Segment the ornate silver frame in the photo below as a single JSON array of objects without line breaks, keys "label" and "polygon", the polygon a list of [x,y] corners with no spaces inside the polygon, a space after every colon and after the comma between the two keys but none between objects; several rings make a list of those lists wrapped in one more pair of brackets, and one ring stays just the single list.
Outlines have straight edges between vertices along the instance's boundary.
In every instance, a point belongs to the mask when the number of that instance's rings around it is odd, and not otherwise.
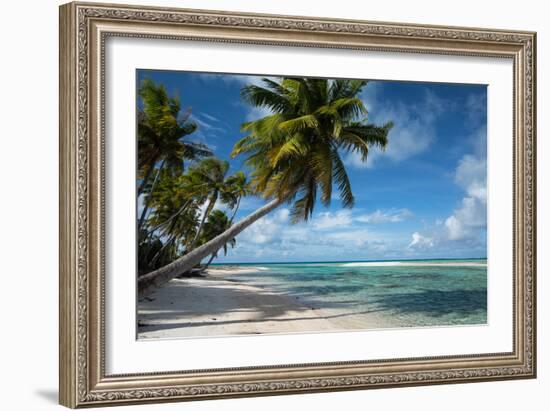
[{"label": "ornate silver frame", "polygon": [[[86,3],[70,3],[60,7],[60,403],[69,407],[96,406],[176,400],[191,400],[273,394],[280,394],[526,378],[534,378],[536,374],[535,285],[536,258],[535,103],[536,34],[526,32],[310,18]],[[103,95],[104,42],[110,36],[121,36],[248,43],[274,45],[343,48],[414,53],[487,56],[512,59],[514,64],[514,311],[513,352],[477,355],[256,367],[131,375],[106,375],[104,364],[104,243]]]}]

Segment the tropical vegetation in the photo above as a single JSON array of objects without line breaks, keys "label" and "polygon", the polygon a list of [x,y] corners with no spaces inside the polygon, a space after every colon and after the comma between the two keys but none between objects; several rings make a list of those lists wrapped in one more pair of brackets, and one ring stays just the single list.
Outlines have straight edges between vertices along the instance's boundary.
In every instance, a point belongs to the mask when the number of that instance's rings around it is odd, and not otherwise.
[{"label": "tropical vegetation", "polygon": [[[244,156],[246,169],[229,175],[229,163],[212,156],[212,149],[188,139],[198,127],[192,121],[189,109],[182,114],[179,100],[168,96],[165,89],[149,81],[143,83],[140,90],[143,106],[138,119],[139,144],[138,148],[139,184],[138,193],[144,204],[139,221],[139,256],[140,276],[138,280],[139,293],[144,294],[175,277],[195,270],[206,258],[208,266],[222,250],[227,254],[228,246],[234,246],[236,236],[259,219],[284,203],[290,205],[292,222],[307,221],[312,217],[317,201],[328,206],[336,189],[344,207],[354,207],[354,195],[343,158],[349,153],[355,153],[365,162],[372,146],[386,148],[391,123],[379,126],[367,122],[367,110],[359,95],[368,82],[359,80],[337,80],[286,77],[276,80],[264,78],[261,85],[247,85],[242,90],[242,97],[250,105],[267,109],[271,113],[257,120],[243,123],[242,130],[246,135],[235,143],[231,156]],[[260,196],[266,204],[239,221],[234,221],[242,198],[248,195]],[[218,208],[220,204],[230,212],[230,216]]]}]

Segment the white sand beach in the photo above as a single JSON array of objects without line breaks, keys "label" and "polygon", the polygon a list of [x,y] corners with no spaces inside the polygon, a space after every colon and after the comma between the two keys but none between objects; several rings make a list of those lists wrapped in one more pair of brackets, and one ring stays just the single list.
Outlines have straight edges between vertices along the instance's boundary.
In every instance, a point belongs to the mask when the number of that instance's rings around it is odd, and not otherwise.
[{"label": "white sand beach", "polygon": [[198,337],[274,333],[350,330],[356,329],[379,328],[381,324],[388,326],[388,319],[377,312],[352,313],[342,308],[318,308],[295,297],[288,296],[263,286],[234,279],[232,275],[261,270],[255,267],[227,267],[221,268],[212,268],[207,270],[204,277],[174,279],[148,296],[139,300],[138,307],[138,339]]}]

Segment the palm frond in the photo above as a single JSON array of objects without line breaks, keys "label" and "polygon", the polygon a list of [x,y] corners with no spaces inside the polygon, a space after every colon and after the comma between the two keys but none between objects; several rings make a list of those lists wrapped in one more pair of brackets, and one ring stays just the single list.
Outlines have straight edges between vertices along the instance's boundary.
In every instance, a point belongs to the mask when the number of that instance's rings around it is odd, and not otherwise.
[{"label": "palm frond", "polygon": [[371,124],[353,123],[349,126],[343,131],[351,133],[360,137],[363,142],[369,145],[376,146],[383,149],[387,146],[388,142],[388,134],[393,126],[393,122],[388,122],[381,127]]},{"label": "palm frond", "polygon": [[268,108],[275,112],[283,112],[289,107],[289,103],[285,96],[268,89],[254,85],[247,85],[241,91],[241,96],[249,103],[255,106]]},{"label": "palm frond", "polygon": [[337,151],[332,149],[330,154],[332,159],[333,169],[333,178],[335,182],[338,187],[341,199],[342,205],[346,208],[351,208],[354,206],[355,200],[352,190],[351,184],[344,165]]},{"label": "palm frond", "polygon": [[333,167],[331,153],[331,147],[325,144],[319,144],[315,151],[312,153],[309,164],[319,185],[321,193],[320,198],[323,205],[326,206],[330,205],[332,196],[332,191]]},{"label": "palm frond", "polygon": [[301,131],[307,128],[315,128],[319,126],[318,119],[312,114],[308,114],[295,118],[280,122],[279,125],[279,129],[285,133],[290,134]]},{"label": "palm frond", "polygon": [[293,222],[311,218],[319,190],[319,200],[329,206],[335,185],[339,192],[344,207],[352,207],[355,202],[348,174],[339,153],[354,152],[361,155],[362,160],[366,160],[370,147],[375,146],[383,148],[387,145],[391,122],[381,127],[367,123],[367,110],[359,94],[368,81],[360,80],[332,80],[295,77],[284,77],[279,80],[263,79],[263,87],[249,85],[243,89],[243,97],[251,104],[270,108],[274,114],[242,124],[242,131],[247,134],[234,145],[232,157],[242,154],[246,155],[245,164],[252,170],[250,176],[252,189],[266,199],[277,198],[287,201],[291,206]]},{"label": "palm frond", "polygon": [[268,152],[268,158],[269,162],[272,167],[278,167],[281,161],[288,159],[291,156],[302,156],[306,154],[308,149],[308,143],[304,137],[303,133],[295,133],[284,143],[280,146],[274,148],[272,151],[273,155]]},{"label": "palm frond", "polygon": [[310,177],[305,183],[300,193],[300,197],[295,201],[292,208],[290,212],[291,222],[296,223],[300,221],[308,221],[312,215],[314,210],[315,202],[317,194],[317,185],[315,179]]}]

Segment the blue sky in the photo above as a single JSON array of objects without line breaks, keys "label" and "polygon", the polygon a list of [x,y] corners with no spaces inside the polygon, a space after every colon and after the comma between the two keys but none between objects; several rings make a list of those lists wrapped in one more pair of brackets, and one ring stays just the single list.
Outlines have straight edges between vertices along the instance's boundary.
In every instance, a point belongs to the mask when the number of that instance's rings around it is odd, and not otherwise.
[{"label": "blue sky", "polygon": [[[237,246],[215,262],[334,261],[433,258],[473,258],[486,256],[486,85],[473,85],[386,81],[370,81],[361,94],[368,111],[368,121],[380,125],[390,120],[394,122],[386,152],[372,150],[365,164],[353,155],[344,156],[356,201],[354,209],[343,209],[337,198],[333,198],[331,206],[327,208],[318,203],[312,220],[307,223],[290,224],[288,210],[284,205],[248,228],[237,237]],[[251,107],[241,100],[240,91],[245,84],[259,83],[262,76],[211,74],[168,71],[138,70],[138,82],[147,77],[164,84],[170,94],[179,95],[183,108],[191,107],[193,120],[199,124],[198,131],[189,138],[209,144],[217,157],[230,160],[231,172],[244,169],[243,158],[230,159],[229,155],[235,142],[241,137],[240,126],[242,122],[258,118],[270,113],[264,109]],[[249,197],[243,200],[237,218],[248,214],[265,203],[260,198]]]}]

